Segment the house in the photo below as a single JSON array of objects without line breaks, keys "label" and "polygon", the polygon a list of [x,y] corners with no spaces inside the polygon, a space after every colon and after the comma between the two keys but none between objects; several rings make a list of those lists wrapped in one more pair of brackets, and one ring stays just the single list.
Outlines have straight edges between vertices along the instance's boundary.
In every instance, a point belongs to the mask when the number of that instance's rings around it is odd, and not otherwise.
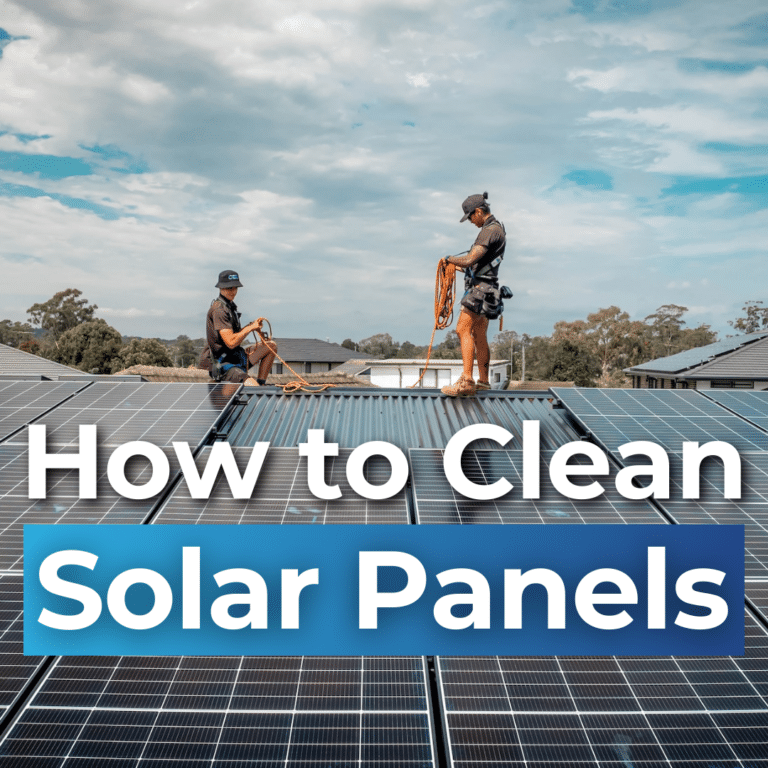
[{"label": "house", "polygon": [[[279,338],[274,339],[278,347],[278,353],[296,372],[302,374],[327,372],[348,361],[359,356],[359,354],[338,344],[317,339],[303,338]],[[276,360],[271,371],[274,374],[290,373],[280,360]]]},{"label": "house", "polygon": [[633,388],[747,389],[768,390],[768,331],[755,333],[730,337],[720,341],[647,362],[623,370],[632,379]]},{"label": "house", "polygon": [[[379,360],[350,360],[348,372],[355,371],[354,375],[369,378],[371,383],[377,386],[387,388],[406,388],[416,384],[426,366],[426,373],[417,386],[421,388],[439,388],[456,382],[463,372],[463,363],[461,359],[430,359],[428,366],[426,359],[400,359],[395,358]],[[492,388],[501,389],[506,381],[508,360],[496,359],[490,361],[490,380]],[[476,365],[472,375],[477,381],[478,373]]]}]

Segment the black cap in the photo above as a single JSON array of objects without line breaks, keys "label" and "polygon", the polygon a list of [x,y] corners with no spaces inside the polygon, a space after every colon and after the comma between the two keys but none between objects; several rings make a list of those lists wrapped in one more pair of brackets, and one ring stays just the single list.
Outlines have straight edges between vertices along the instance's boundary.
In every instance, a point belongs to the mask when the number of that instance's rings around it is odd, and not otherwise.
[{"label": "black cap", "polygon": [[459,222],[463,222],[468,219],[471,214],[478,208],[487,205],[486,201],[488,197],[488,192],[483,192],[485,193],[472,195],[466,198],[462,204],[464,215]]},{"label": "black cap", "polygon": [[234,270],[224,270],[219,275],[219,279],[215,287],[219,288],[242,287],[242,283],[240,281],[238,272]]}]

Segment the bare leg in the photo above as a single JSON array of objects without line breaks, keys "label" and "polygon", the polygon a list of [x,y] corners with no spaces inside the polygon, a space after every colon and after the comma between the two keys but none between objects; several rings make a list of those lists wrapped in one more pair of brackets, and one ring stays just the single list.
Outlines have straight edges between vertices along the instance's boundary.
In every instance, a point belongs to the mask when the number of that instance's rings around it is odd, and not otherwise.
[{"label": "bare leg", "polygon": [[266,380],[272,367],[278,347],[274,341],[268,341],[249,348],[248,353],[249,366],[255,366],[258,362],[258,370],[257,379]]},{"label": "bare leg", "polygon": [[463,365],[463,374],[466,379],[473,380],[473,372],[475,341],[473,337],[472,327],[473,325],[473,318],[478,316],[466,309],[462,309],[457,324],[456,330],[460,340]]}]

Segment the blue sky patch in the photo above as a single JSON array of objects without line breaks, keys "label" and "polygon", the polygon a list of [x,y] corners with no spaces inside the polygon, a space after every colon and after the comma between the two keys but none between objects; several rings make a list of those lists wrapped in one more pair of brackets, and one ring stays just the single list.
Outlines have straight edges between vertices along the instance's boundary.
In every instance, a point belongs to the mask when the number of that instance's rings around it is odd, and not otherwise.
[{"label": "blue sky patch", "polygon": [[612,190],[613,186],[612,177],[603,171],[589,170],[574,170],[562,176],[563,181],[567,182],[571,182],[579,186],[595,190]]},{"label": "blue sky patch", "polygon": [[48,197],[57,201],[66,207],[74,209],[91,211],[101,218],[107,220],[117,220],[121,215],[113,209],[82,198],[76,198],[56,193],[47,192],[41,189],[24,185],[20,185],[0,182],[0,197]]},{"label": "blue sky patch", "polygon": [[733,28],[742,32],[741,42],[748,45],[765,45],[768,41],[768,13],[763,13],[751,17],[741,23],[734,26]]},{"label": "blue sky patch", "polygon": [[742,195],[755,195],[766,196],[768,203],[768,174],[742,177],[716,178],[679,177],[668,187],[662,189],[662,197],[671,196],[679,196],[696,194],[701,195],[711,195],[730,192]]},{"label": "blue sky patch", "polygon": [[750,145],[743,145],[721,142],[707,142],[698,146],[700,150],[714,153],[733,154],[737,154],[745,156],[759,156],[768,155],[768,144]]},{"label": "blue sky patch", "polygon": [[689,58],[682,58],[678,60],[678,68],[684,71],[695,73],[721,72],[733,74],[739,74],[751,71],[760,66],[768,66],[768,61],[728,61],[711,59]]},{"label": "blue sky patch", "polygon": [[39,154],[27,154],[19,152],[0,152],[0,169],[28,174],[38,173],[41,178],[58,179],[74,176],[89,175],[94,172],[91,166],[78,158]]},{"label": "blue sky patch", "polygon": [[650,14],[656,11],[667,9],[681,5],[685,0],[572,0],[572,11],[591,18],[599,18],[620,20],[624,18],[629,19]]},{"label": "blue sky patch", "polygon": [[100,145],[88,146],[80,144],[80,147],[86,151],[91,152],[100,156],[106,160],[115,160],[122,161],[122,165],[117,167],[110,166],[110,170],[121,173],[134,174],[147,173],[150,169],[148,165],[145,161],[135,157],[114,145]]}]

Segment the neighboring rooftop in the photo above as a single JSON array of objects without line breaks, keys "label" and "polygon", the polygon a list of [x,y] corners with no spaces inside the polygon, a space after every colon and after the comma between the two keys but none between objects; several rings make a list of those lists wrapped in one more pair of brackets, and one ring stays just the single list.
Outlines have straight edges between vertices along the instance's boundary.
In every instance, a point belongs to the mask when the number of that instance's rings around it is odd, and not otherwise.
[{"label": "neighboring rooftop", "polygon": [[299,361],[304,362],[321,362],[342,363],[359,356],[359,352],[347,349],[338,344],[310,338],[283,338],[275,337],[280,357],[289,362]]},{"label": "neighboring rooftop", "polygon": [[735,336],[717,342],[653,360],[625,369],[625,373],[631,374],[662,373],[672,374],[690,371],[695,368],[710,362],[716,358],[731,353],[768,337],[768,331]]},{"label": "neighboring rooftop", "polygon": [[44,376],[48,378],[55,379],[62,375],[70,375],[75,374],[84,375],[82,371],[17,349],[0,343],[0,375]]}]

